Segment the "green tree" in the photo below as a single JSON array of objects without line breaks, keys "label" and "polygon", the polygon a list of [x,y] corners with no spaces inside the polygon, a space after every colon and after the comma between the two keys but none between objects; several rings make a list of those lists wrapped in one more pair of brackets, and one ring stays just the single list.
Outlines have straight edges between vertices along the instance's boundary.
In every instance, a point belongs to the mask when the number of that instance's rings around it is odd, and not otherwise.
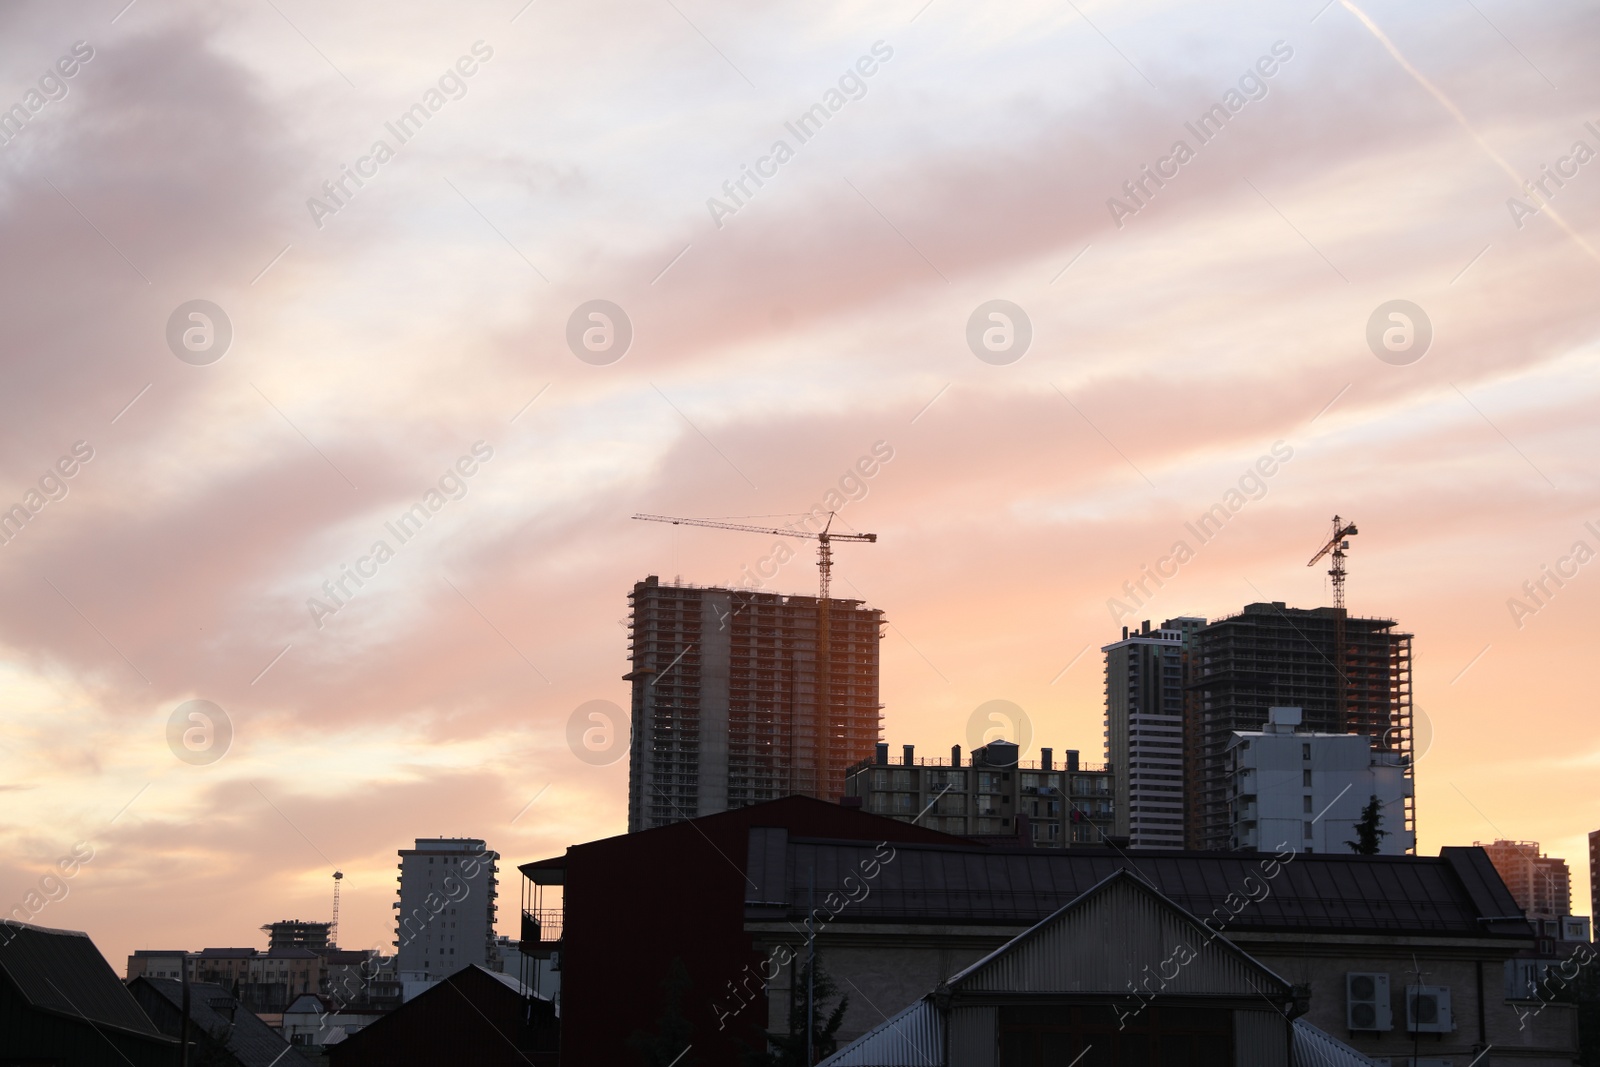
[{"label": "green tree", "polygon": [[683,1004],[692,988],[693,982],[681,958],[674,957],[662,985],[661,1009],[653,1032],[648,1033],[637,1031],[627,1039],[627,1046],[637,1052],[644,1067],[692,1067],[697,1060],[693,1053],[685,1054],[692,1041],[693,1026],[683,1012]]},{"label": "green tree", "polygon": [[[816,971],[814,988],[811,981],[811,967],[809,963],[800,969],[791,993],[788,1017],[788,1034],[771,1038],[772,1052],[746,1058],[750,1067],[811,1067],[807,1060],[807,1017],[813,1018],[812,1039],[813,1064],[831,1055],[838,1049],[837,1032],[842,1024],[849,1002],[848,996],[840,996],[836,983],[822,967],[820,955],[816,961]],[[815,997],[815,1012],[809,1011],[808,995]],[[839,1000],[830,1013],[827,1006],[836,996]]]},{"label": "green tree", "polygon": [[1377,855],[1380,851],[1382,838],[1391,832],[1381,829],[1383,803],[1373,794],[1363,809],[1360,820],[1355,825],[1357,840],[1345,842],[1357,855]]}]

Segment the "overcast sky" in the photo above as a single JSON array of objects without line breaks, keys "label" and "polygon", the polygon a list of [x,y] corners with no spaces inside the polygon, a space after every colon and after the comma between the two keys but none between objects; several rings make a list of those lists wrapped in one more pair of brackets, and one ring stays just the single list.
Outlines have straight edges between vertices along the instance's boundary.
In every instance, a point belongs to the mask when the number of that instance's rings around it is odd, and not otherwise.
[{"label": "overcast sky", "polygon": [[[462,4],[8,3],[0,14],[0,509],[23,508],[0,552],[0,903],[9,911],[80,841],[95,855],[32,921],[88,931],[119,970],[131,949],[264,944],[263,922],[327,915],[334,867],[344,870],[343,944],[390,949],[395,853],[421,835],[479,836],[502,854],[502,931],[515,936],[516,864],[625,829],[626,763],[581,760],[568,745],[568,718],[587,700],[627,704],[626,593],[643,576],[725,585],[772,554],[774,538],[632,522],[632,513],[763,517],[803,512],[841,486],[838,524],[879,540],[838,546],[834,589],[887,612],[882,671],[886,741],[944,754],[985,700],[1015,701],[1039,745],[1102,759],[1102,645],[1142,618],[1230,615],[1252,600],[1331,603],[1325,566],[1306,567],[1336,513],[1354,520],[1348,606],[1415,632],[1421,851],[1501,837],[1537,840],[1575,866],[1575,911],[1588,911],[1584,833],[1600,825],[1588,622],[1600,605],[1596,445],[1600,123],[1593,4],[1457,0],[1208,4],[935,0],[738,5],[706,0],[507,0]],[[569,320],[594,299],[615,304],[610,349],[568,345]],[[212,736],[169,743],[169,723],[191,699],[221,708]],[[814,593],[814,554],[803,543],[767,587]],[[1221,503],[1228,522],[1204,545],[1184,525]],[[420,503],[408,538],[389,529]]]}]

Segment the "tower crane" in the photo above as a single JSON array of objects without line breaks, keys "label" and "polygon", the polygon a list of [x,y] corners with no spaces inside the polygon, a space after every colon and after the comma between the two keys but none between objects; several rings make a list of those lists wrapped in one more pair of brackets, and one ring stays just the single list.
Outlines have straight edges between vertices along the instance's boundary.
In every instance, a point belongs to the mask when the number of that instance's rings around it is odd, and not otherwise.
[{"label": "tower crane", "polygon": [[1312,557],[1307,566],[1313,566],[1326,556],[1331,556],[1332,565],[1328,573],[1332,579],[1335,608],[1345,608],[1344,587],[1346,574],[1344,562],[1345,554],[1350,547],[1348,537],[1356,535],[1358,531],[1354,522],[1346,523],[1336,514],[1332,520],[1332,538]]},{"label": "tower crane", "polygon": [[821,532],[729,523],[716,520],[637,514],[632,517],[637,520],[818,540],[819,595],[818,600],[818,627],[819,635],[817,653],[818,689],[814,738],[817,744],[818,764],[811,794],[826,799],[824,791],[832,782],[831,677],[831,607],[830,588],[833,541],[876,542],[876,533],[834,534],[830,532],[835,513],[831,511]]}]

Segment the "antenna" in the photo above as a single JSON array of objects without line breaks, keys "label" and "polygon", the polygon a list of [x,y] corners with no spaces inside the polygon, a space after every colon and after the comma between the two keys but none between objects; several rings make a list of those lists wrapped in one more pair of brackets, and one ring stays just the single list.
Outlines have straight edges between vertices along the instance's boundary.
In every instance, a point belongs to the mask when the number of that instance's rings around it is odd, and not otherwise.
[{"label": "antenna", "polygon": [[337,870],[333,872],[334,885],[332,919],[329,932],[329,948],[337,948],[337,936],[339,919],[340,899],[340,889],[343,877],[342,871]]}]

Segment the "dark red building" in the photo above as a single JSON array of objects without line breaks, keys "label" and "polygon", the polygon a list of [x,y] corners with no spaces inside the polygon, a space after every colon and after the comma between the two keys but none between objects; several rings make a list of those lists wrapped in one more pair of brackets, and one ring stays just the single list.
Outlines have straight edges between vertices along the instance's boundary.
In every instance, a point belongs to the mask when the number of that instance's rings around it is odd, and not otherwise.
[{"label": "dark red building", "polygon": [[[760,856],[750,856],[753,829],[783,830],[791,837],[849,842],[972,843],[932,830],[810,798],[795,796],[697,819],[569,847],[564,856],[525,864],[523,952],[560,951],[562,979],[562,1065],[670,1063],[679,1046],[692,1049],[678,1067],[739,1067],[747,1051],[765,1051],[764,1026],[769,1010],[757,974],[764,961],[744,927],[750,888],[767,880]],[[539,885],[563,885],[563,925],[556,926],[557,916],[540,908]],[[841,888],[834,872],[817,872],[817,904]],[[686,982],[668,983],[678,962]]]}]

